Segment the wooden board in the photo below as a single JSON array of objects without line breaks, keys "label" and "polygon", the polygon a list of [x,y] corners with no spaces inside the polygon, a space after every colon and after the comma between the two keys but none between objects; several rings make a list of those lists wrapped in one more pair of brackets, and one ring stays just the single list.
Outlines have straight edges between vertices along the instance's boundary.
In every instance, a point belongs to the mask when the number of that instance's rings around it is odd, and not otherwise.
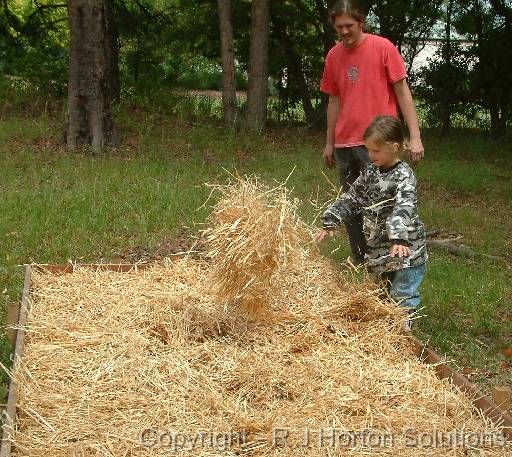
[{"label": "wooden board", "polygon": [[[11,454],[11,442],[9,438],[11,429],[13,429],[16,417],[16,408],[18,396],[18,385],[11,379],[9,390],[7,407],[4,413],[4,417],[2,429],[2,441],[0,451],[0,457],[9,457]],[[32,267],[28,264],[25,268],[25,275],[23,291],[20,307],[18,324],[21,326],[25,325],[29,309],[29,297]],[[13,362],[13,371],[17,369],[21,361],[24,344],[25,332],[21,330],[17,332],[16,339]]]},{"label": "wooden board", "polygon": [[452,382],[473,399],[473,403],[476,408],[480,410],[495,423],[503,425],[503,434],[507,439],[512,441],[512,417],[505,411],[501,409],[494,403],[490,397],[484,395],[475,384],[471,383],[466,377],[456,371],[441,357],[426,345],[422,343],[414,337],[411,337],[413,341],[415,352],[419,359],[425,363],[435,365],[434,368],[439,378],[444,379],[448,379]]}]

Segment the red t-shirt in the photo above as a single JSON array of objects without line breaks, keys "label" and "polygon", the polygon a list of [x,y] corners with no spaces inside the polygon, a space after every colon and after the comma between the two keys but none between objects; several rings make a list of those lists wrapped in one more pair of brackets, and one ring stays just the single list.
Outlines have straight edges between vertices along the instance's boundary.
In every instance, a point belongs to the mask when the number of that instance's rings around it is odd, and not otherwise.
[{"label": "red t-shirt", "polygon": [[354,48],[345,48],[342,43],[335,45],[327,54],[321,85],[321,91],[331,95],[340,97],[340,107],[335,130],[335,147],[350,147],[364,144],[363,137],[364,132],[376,115],[390,115],[397,116],[397,103],[392,84],[407,77],[404,61],[395,46],[387,39],[376,35],[365,34],[362,42]]}]

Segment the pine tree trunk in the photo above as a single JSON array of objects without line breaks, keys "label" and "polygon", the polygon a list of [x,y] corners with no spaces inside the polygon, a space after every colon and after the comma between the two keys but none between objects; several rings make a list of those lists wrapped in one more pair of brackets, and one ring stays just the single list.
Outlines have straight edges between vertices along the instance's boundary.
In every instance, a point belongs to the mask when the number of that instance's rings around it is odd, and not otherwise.
[{"label": "pine tree trunk", "polygon": [[105,0],[106,8],[106,51],[107,55],[106,57],[107,65],[109,66],[108,71],[110,82],[110,93],[114,102],[119,101],[120,95],[120,85],[119,62],[119,40],[118,31],[115,20],[115,15],[114,0]]},{"label": "pine tree trunk", "polygon": [[[446,16],[446,22],[445,31],[446,41],[443,46],[443,60],[447,68],[452,67],[452,53],[451,30],[451,26],[454,0],[449,0],[447,5]],[[454,95],[451,91],[447,93],[441,109],[442,131],[442,136],[447,135],[451,127],[451,118],[453,102],[452,101]]]},{"label": "pine tree trunk", "polygon": [[329,51],[336,43],[337,36],[333,25],[330,20],[330,16],[329,9],[327,5],[324,0],[315,0],[315,3],[318,17],[322,25],[322,39],[324,47],[324,53],[326,56]]},{"label": "pine tree trunk", "polygon": [[236,83],[234,57],[234,47],[233,32],[231,16],[231,9],[230,0],[218,0],[220,28],[222,66],[223,76],[223,89],[222,93],[224,120],[227,127],[232,127],[236,119],[237,112],[236,103]]},{"label": "pine tree trunk", "polygon": [[491,127],[491,133],[493,137],[498,138],[504,135],[506,130],[506,123],[505,125],[503,114],[500,109],[498,102],[494,103],[494,101],[490,107]]},{"label": "pine tree trunk", "polygon": [[111,106],[116,84],[116,78],[112,73],[117,71],[117,62],[113,62],[112,41],[111,35],[113,17],[107,0],[68,0],[68,13],[71,36],[68,95],[68,108],[69,112],[66,133],[66,143],[69,148],[74,148],[80,145],[91,145],[93,150],[98,151],[114,140],[114,126]]},{"label": "pine tree trunk", "polygon": [[251,130],[260,131],[264,126],[266,118],[267,93],[268,77],[268,46],[269,24],[269,0],[252,0],[251,13],[251,32],[249,74],[246,127]]},{"label": "pine tree trunk", "polygon": [[315,125],[317,117],[311,101],[311,96],[304,73],[301,57],[294,46],[292,40],[287,31],[286,26],[276,14],[271,14],[274,32],[278,38],[283,54],[288,66],[289,73],[289,77],[293,79],[297,85],[298,90],[306,117],[306,121],[309,126]]}]

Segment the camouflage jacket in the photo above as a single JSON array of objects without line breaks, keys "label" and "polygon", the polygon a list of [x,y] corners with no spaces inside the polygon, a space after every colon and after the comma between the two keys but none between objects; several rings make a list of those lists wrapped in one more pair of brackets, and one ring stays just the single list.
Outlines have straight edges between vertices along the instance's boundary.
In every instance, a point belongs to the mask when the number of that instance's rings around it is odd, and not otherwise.
[{"label": "camouflage jacket", "polygon": [[[331,228],[341,223],[354,215],[363,214],[364,232],[368,247],[368,251],[365,256],[366,264],[370,271],[377,273],[402,269],[419,265],[427,261],[425,228],[417,213],[417,202],[416,179],[412,170],[408,164],[400,161],[388,170],[381,170],[373,164],[369,164],[354,183],[348,192],[326,210],[322,218],[324,228]],[[403,244],[409,246],[412,254],[406,258],[390,257],[389,252],[392,244]]]}]

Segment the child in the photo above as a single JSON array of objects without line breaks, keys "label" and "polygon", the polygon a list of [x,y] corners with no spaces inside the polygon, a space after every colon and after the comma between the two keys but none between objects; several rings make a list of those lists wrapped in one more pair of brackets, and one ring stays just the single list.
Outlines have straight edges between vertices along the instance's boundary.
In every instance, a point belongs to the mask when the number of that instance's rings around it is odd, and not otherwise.
[{"label": "child", "polygon": [[[417,201],[416,180],[412,170],[408,165],[400,160],[404,139],[400,122],[392,116],[377,116],[364,132],[364,139],[371,162],[362,172],[349,191],[327,209],[322,218],[324,228],[316,236],[317,242],[321,242],[327,234],[333,235],[333,229],[353,213],[362,213],[364,232],[368,248],[365,258],[365,264],[370,272],[378,274],[383,280],[390,281],[389,294],[412,314],[420,302],[418,288],[425,274],[425,263],[427,259],[425,230],[417,212]],[[404,329],[410,331],[411,321],[404,323]]]}]

